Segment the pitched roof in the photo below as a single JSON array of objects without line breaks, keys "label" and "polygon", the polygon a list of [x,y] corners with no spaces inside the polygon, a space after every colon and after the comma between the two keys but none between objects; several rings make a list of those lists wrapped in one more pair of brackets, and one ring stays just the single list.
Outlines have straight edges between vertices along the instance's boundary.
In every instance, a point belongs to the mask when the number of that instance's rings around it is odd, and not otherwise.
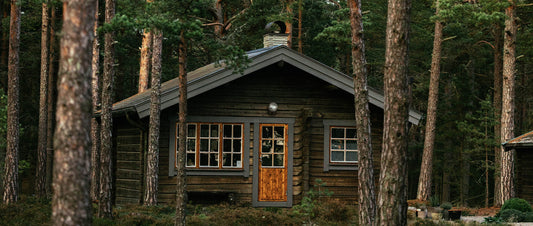
[{"label": "pitched roof", "polygon": [[[187,95],[188,99],[247,75],[263,68],[281,61],[292,65],[349,93],[354,94],[353,78],[338,71],[311,58],[301,54],[285,46],[274,46],[266,48],[250,51],[246,53],[248,57],[251,61],[243,73],[235,73],[230,69],[222,67],[218,67],[213,63],[187,73]],[[140,118],[148,116],[150,109],[150,89],[118,102],[113,105],[113,112],[129,111],[133,111],[137,112]],[[165,109],[173,105],[178,104],[178,77],[161,84],[161,109]],[[382,93],[374,88],[368,87],[369,98],[369,102],[381,108],[384,108],[384,97]],[[418,124],[422,116],[419,112],[410,109],[409,114],[409,121],[414,124]]]},{"label": "pitched roof", "polygon": [[533,131],[531,131],[529,132],[524,134],[510,140],[502,144],[506,150],[508,150],[516,148],[529,147],[533,147]]}]

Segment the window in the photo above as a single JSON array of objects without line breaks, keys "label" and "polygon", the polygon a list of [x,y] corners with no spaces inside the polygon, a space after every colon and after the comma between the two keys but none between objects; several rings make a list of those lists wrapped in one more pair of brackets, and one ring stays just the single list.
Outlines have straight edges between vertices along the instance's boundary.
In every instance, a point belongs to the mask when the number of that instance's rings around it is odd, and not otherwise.
[{"label": "window", "polygon": [[[209,123],[188,123],[187,130],[186,167],[189,168],[212,169],[242,169],[243,143],[243,124]],[[178,150],[178,136],[176,136],[176,150]]]},{"label": "window", "polygon": [[358,170],[358,156],[359,154],[357,140],[357,131],[355,125],[355,121],[351,120],[331,120],[327,119],[323,120],[324,128],[324,155],[323,168],[325,172],[332,170]]},{"label": "window", "polygon": [[285,166],[285,152],[286,132],[285,126],[281,125],[281,126],[266,124],[268,125],[261,126],[261,167],[268,167],[279,168]]},{"label": "window", "polygon": [[357,142],[357,138],[356,129],[352,127],[336,127],[332,126],[330,129],[330,163],[356,163],[358,158]]}]

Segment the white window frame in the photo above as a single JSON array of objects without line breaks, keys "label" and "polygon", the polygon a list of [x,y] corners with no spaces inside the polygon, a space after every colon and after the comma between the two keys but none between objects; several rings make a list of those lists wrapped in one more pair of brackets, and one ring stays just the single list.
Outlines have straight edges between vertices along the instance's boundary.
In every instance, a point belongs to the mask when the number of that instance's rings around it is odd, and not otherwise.
[{"label": "white window frame", "polygon": [[[331,161],[331,138],[332,140],[331,133],[331,128],[355,128],[355,120],[328,120],[323,120],[324,130],[324,148],[323,171],[326,172],[333,170],[358,170],[358,165],[357,161]],[[344,151],[346,151],[346,144],[344,147]]]}]

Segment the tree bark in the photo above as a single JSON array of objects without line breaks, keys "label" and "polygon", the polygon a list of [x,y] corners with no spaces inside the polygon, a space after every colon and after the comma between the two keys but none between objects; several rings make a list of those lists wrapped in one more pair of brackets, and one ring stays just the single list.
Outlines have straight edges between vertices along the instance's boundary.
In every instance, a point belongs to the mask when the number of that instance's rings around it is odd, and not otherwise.
[{"label": "tree bark", "polygon": [[47,136],[47,123],[48,111],[47,105],[48,87],[48,60],[49,54],[48,50],[49,44],[48,32],[49,20],[47,2],[42,2],[42,20],[41,43],[41,60],[40,83],[39,115],[38,136],[37,165],[36,170],[35,193],[38,198],[46,197],[46,168],[47,152],[46,148]]},{"label": "tree bark", "polygon": [[53,5],[50,5],[51,10],[49,31],[50,29],[49,54],[49,65],[48,84],[47,109],[48,115],[47,120],[47,160],[46,167],[47,165],[46,176],[47,179],[46,184],[47,194],[50,195],[52,194],[52,179],[53,169],[53,152],[54,124],[55,120],[54,113],[55,105],[56,75],[55,71],[54,62],[56,57],[55,50],[56,42],[55,31],[56,9]]},{"label": "tree bark", "polygon": [[292,48],[292,38],[293,28],[292,24],[293,20],[292,21],[293,13],[292,4],[294,0],[287,0],[286,3],[286,8],[287,12],[290,17],[290,19],[286,21],[285,20],[286,28],[286,33],[288,34],[287,41],[287,46],[290,48]]},{"label": "tree bark", "polygon": [[214,33],[217,39],[222,39],[224,35],[225,25],[224,15],[223,8],[222,0],[215,0],[213,6],[213,13],[215,17]]},{"label": "tree bark", "polygon": [[7,115],[7,139],[5,165],[3,202],[5,204],[11,204],[17,202],[18,198],[18,171],[19,149],[19,137],[20,133],[19,116],[19,56],[20,34],[20,25],[21,7],[17,0],[11,0],[10,31],[9,39],[8,68],[8,95],[7,106],[8,110]]},{"label": "tree bark", "polygon": [[99,173],[100,165],[100,124],[96,118],[94,114],[98,109],[100,104],[100,84],[99,61],[99,44],[97,32],[98,26],[98,0],[96,0],[95,19],[93,32],[94,38],[92,45],[92,74],[91,78],[92,98],[92,110],[93,116],[91,120],[91,136],[92,140],[91,159],[91,200],[98,200],[99,183],[100,177]]},{"label": "tree bark", "polygon": [[[431,195],[432,172],[433,168],[433,154],[435,138],[436,124],[439,88],[440,70],[442,35],[443,24],[438,20],[435,23],[434,37],[432,58],[430,79],[428,103],[426,127],[425,130],[425,137],[422,161],[417,194],[417,199],[427,201]],[[439,0],[436,0],[436,15],[439,15]]]},{"label": "tree bark", "polygon": [[186,213],[185,211],[186,205],[186,192],[187,188],[185,167],[186,155],[186,138],[187,130],[186,126],[187,110],[187,74],[186,70],[187,50],[187,43],[184,35],[184,31],[182,31],[180,37],[178,58],[179,64],[179,75],[178,79],[179,93],[178,125],[179,129],[178,134],[179,137],[178,142],[177,163],[176,167],[177,171],[176,212],[175,226],[185,226]]},{"label": "tree bark", "polygon": [[[503,43],[502,40],[503,34],[502,27],[497,23],[494,28],[494,94],[493,105],[495,117],[495,121],[501,121],[502,105],[502,70],[503,66],[502,55],[502,47]],[[495,164],[494,181],[494,206],[500,206],[504,203],[501,203],[501,190],[500,186],[501,182],[500,174],[501,164],[501,147],[495,145],[494,150],[494,160]],[[494,133],[496,141],[500,141],[501,127],[500,123],[494,123]]]},{"label": "tree bark", "polygon": [[[7,68],[8,60],[8,55],[9,49],[8,45],[9,35],[9,30],[5,29],[2,29],[1,32],[0,52],[0,66],[2,69]],[[10,1],[3,1],[1,2],[0,3],[2,8],[0,13],[2,14],[2,19],[9,17],[10,9]],[[6,92],[8,88],[7,87],[7,74],[4,76],[3,74],[0,78],[0,85],[4,92]]]},{"label": "tree bark", "polygon": [[408,102],[408,43],[410,0],[388,0],[388,11],[386,35],[386,45],[384,75],[384,115],[383,148],[381,156],[380,185],[380,189],[378,197],[378,212],[377,225],[406,225],[407,219],[407,127],[409,103]]},{"label": "tree bark", "polygon": [[152,39],[153,37],[152,32],[148,31],[145,30],[143,33],[143,37],[142,41],[141,52],[140,67],[139,78],[138,91],[139,93],[144,92],[147,88],[148,90],[148,84],[150,68],[150,61],[152,53],[151,45],[152,43]]},{"label": "tree bark", "polygon": [[361,1],[357,0],[349,0],[348,3],[350,11],[350,15],[352,42],[352,59],[354,83],[354,94],[355,114],[358,143],[357,145],[359,150],[358,163],[359,168],[358,173],[359,216],[359,224],[364,225],[370,225],[374,222],[376,210],[375,190],[373,166],[373,154],[371,142],[371,133],[370,112],[368,102],[367,77],[365,51],[361,5]]},{"label": "tree bark", "polygon": [[303,0],[298,0],[298,52],[303,54],[303,45],[302,28],[302,18],[303,20],[302,14],[303,8],[302,3],[303,5]]},{"label": "tree bark", "polygon": [[152,59],[151,102],[150,111],[149,146],[147,158],[146,188],[144,202],[145,205],[150,206],[157,205],[158,185],[158,176],[159,148],[160,126],[160,99],[161,91],[160,93],[161,81],[160,82],[161,74],[161,63],[162,41],[163,37],[161,32],[156,29],[153,33],[153,52]]},{"label": "tree bark", "polygon": [[[515,46],[517,31],[516,17],[515,12],[516,2],[513,0],[508,1],[512,4],[505,10],[507,17],[505,23],[503,58],[503,77],[502,104],[501,127],[501,141],[502,143],[514,138],[514,115],[515,103],[514,105],[515,89],[516,51]],[[503,203],[514,196],[514,150],[506,151],[501,147],[502,154],[501,157],[501,183],[500,187],[501,193],[501,203]]]},{"label": "tree bark", "polygon": [[60,52],[60,82],[58,89],[57,113],[56,118],[57,122],[54,145],[55,152],[54,177],[54,193],[52,205],[52,221],[54,225],[90,225],[92,218],[89,190],[90,186],[90,150],[91,142],[90,138],[91,100],[90,78],[91,74],[91,45],[93,37],[93,28],[95,5],[93,0],[70,0],[63,3],[64,16]]},{"label": "tree bark", "polygon": [[[101,128],[100,169],[100,178],[99,209],[98,216],[102,218],[112,218],[112,202],[111,198],[112,186],[112,163],[111,159],[112,145],[112,115],[113,93],[115,69],[114,56],[114,31],[109,31],[104,36],[104,68],[102,86]],[[110,24],[115,15],[115,0],[105,0],[105,23]]]}]

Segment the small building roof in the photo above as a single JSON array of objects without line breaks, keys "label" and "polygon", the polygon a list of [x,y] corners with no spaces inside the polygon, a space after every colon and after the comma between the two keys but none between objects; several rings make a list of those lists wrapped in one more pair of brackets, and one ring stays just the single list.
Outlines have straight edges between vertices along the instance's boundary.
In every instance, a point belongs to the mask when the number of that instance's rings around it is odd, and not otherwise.
[{"label": "small building roof", "polygon": [[[215,63],[210,64],[187,73],[187,95],[188,99],[196,96],[215,88],[252,73],[273,64],[280,62],[288,63],[347,92],[354,94],[353,78],[313,59],[307,56],[301,54],[285,46],[280,45],[261,49],[253,50],[246,53],[248,57],[251,61],[243,73],[236,73],[231,69],[215,65]],[[150,89],[113,104],[113,113],[133,111],[137,112],[139,118],[143,118],[149,115],[150,111]],[[178,87],[178,77],[161,84],[161,110],[165,109],[178,103],[179,92]],[[384,109],[384,98],[383,93],[376,89],[368,86],[369,102],[370,103]],[[422,114],[413,110],[409,110],[409,123],[418,124],[422,117]]]},{"label": "small building roof", "polygon": [[507,150],[519,148],[533,148],[533,131],[530,131],[530,132],[523,134],[506,142],[502,144],[506,151]]}]

